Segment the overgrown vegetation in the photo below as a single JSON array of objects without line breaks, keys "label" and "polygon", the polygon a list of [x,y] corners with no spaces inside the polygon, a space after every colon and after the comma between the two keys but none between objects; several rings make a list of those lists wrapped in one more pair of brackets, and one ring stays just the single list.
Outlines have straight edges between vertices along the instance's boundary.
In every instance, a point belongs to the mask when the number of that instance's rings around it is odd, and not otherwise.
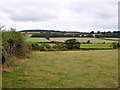
[{"label": "overgrown vegetation", "polygon": [[75,39],[68,39],[70,40],[66,40],[64,44],[65,44],[67,49],[80,49],[80,45],[79,41],[78,41]]},{"label": "overgrown vegetation", "polygon": [[3,63],[7,60],[11,60],[11,58],[15,57],[20,58],[24,58],[29,57],[30,51],[31,48],[29,43],[27,43],[23,37],[20,32],[16,32],[15,30],[11,28],[10,31],[3,31],[2,34],[2,63]]}]

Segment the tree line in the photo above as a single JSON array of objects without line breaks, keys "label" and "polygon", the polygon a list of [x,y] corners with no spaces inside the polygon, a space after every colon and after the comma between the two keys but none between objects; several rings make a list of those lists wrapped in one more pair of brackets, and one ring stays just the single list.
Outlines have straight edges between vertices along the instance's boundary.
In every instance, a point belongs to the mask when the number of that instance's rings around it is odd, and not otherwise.
[{"label": "tree line", "polygon": [[[92,32],[74,32],[62,31],[48,30],[23,30],[19,32],[24,32],[23,36],[24,35],[28,34],[28,32],[32,34],[31,38],[32,37],[94,37],[98,38],[103,37],[118,38],[120,35],[119,36],[120,32],[120,31],[112,31],[114,32],[109,31],[105,32],[106,31],[102,32],[98,31],[99,32],[90,31]],[[32,33],[34,32],[39,32],[37,33]]]}]

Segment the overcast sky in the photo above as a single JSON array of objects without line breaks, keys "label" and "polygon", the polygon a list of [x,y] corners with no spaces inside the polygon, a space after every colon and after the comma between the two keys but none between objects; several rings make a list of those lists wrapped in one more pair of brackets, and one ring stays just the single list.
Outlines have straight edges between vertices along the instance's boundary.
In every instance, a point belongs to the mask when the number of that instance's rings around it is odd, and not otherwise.
[{"label": "overcast sky", "polygon": [[8,28],[14,28],[18,30],[35,29],[46,29],[50,30],[50,29],[54,30],[69,31],[78,31],[82,32],[97,31],[109,31],[118,30],[118,0],[1,0],[0,3],[0,24],[4,25]]}]

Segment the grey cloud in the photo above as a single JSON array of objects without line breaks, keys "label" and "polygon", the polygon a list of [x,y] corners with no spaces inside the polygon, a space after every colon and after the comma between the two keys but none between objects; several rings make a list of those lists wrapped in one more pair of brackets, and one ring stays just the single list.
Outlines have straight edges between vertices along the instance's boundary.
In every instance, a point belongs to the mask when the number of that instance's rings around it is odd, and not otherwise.
[{"label": "grey cloud", "polygon": [[34,3],[28,2],[26,3],[12,3],[4,8],[3,7],[4,12],[8,13],[10,19],[14,21],[34,21],[32,22],[37,21],[45,21],[49,20],[56,19],[58,15],[57,14],[59,13],[55,13],[58,11],[55,9],[59,9],[58,5],[53,5],[53,2],[52,4],[50,3]]},{"label": "grey cloud", "polygon": [[[84,27],[88,27],[97,28],[106,29],[110,28],[113,29],[117,29],[117,19],[115,18],[119,18],[117,16],[118,10],[117,12],[117,8],[116,5],[118,4],[113,2],[109,3],[110,2],[106,3],[105,2],[103,3],[86,3],[80,2],[76,3],[76,2],[71,4],[67,4],[67,8],[68,6],[69,10],[70,8],[73,15],[76,14],[78,14],[77,17],[73,17],[76,18],[76,21],[73,22],[76,23],[77,26]],[[78,18],[79,22],[77,20]],[[80,22],[82,23],[79,23]]]},{"label": "grey cloud", "polygon": [[81,16],[82,13],[86,13],[88,15],[92,15],[90,16],[94,18],[94,16],[95,16],[102,19],[109,18],[111,18],[117,15],[117,7],[114,7],[118,4],[113,2],[109,3],[111,2],[108,2],[104,3],[106,2],[102,3],[104,2],[100,3],[96,2],[97,3],[93,2],[92,3],[88,2],[87,3],[85,2],[76,2],[78,3],[74,2],[76,3],[70,3],[66,5],[68,8],[72,10],[73,14],[76,13],[80,14]]},{"label": "grey cloud", "polygon": [[[16,2],[13,0],[15,2],[10,2],[5,4],[0,4],[0,11],[7,13],[9,19],[10,23],[12,22],[17,26],[15,27],[19,27],[18,23],[22,23],[22,27],[20,26],[20,28],[24,27],[25,29],[27,24],[30,24],[29,28],[32,28],[40,25],[43,26],[42,28],[46,28],[44,27],[50,28],[55,28],[62,29],[62,30],[67,28],[68,30],[73,29],[93,29],[91,30],[98,29],[117,29],[117,7],[116,8],[117,3],[111,2],[112,3],[104,2],[100,3],[90,2],[79,2],[82,0],[39,0],[39,2],[35,2],[34,0],[31,0],[31,2],[25,1],[27,0],[23,0],[20,2]],[[5,22],[7,23],[8,18],[7,20],[3,22]],[[4,16],[0,16],[1,18]],[[18,25],[18,26],[16,24],[17,23]]]}]

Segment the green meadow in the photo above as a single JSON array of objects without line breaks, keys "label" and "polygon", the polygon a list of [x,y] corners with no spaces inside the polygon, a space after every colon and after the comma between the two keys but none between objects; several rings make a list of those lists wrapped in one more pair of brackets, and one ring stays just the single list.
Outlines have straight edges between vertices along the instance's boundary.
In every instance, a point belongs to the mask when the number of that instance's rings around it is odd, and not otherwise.
[{"label": "green meadow", "polygon": [[113,48],[112,44],[82,44],[81,43],[80,48],[111,48],[112,49]]},{"label": "green meadow", "polygon": [[27,38],[26,41],[35,42],[48,42],[50,41],[44,38]]},{"label": "green meadow", "polygon": [[118,86],[118,51],[116,50],[92,50],[88,51],[66,51],[42,52],[38,51],[32,52],[30,58],[26,59],[19,59],[15,60],[15,66],[12,66],[12,69],[8,68],[9,72],[3,73],[3,88],[117,88]]}]

